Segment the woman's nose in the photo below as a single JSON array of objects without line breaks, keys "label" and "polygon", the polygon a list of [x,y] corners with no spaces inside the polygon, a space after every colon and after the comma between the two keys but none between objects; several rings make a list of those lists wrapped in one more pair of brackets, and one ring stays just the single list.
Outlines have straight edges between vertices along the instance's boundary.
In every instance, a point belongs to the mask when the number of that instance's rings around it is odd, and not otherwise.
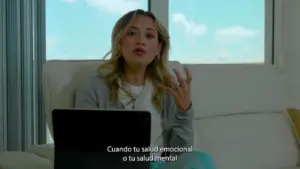
[{"label": "woman's nose", "polygon": [[139,45],[145,45],[145,37],[140,35],[138,37],[137,35],[136,43]]}]

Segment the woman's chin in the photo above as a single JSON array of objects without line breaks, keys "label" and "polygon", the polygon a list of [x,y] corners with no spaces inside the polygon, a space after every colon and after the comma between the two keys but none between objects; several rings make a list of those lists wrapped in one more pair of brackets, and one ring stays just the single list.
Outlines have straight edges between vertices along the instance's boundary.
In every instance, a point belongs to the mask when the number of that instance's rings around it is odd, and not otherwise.
[{"label": "woman's chin", "polygon": [[131,65],[142,66],[146,66],[151,62],[144,58],[136,58],[134,59],[133,59],[127,62]]}]

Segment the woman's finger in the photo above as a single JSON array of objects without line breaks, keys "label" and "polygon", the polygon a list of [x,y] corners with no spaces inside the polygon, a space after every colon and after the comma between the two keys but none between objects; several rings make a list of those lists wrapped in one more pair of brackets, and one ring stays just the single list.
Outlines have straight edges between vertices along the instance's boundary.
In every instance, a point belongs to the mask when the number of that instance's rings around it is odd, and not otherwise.
[{"label": "woman's finger", "polygon": [[175,74],[177,78],[179,84],[179,88],[180,87],[184,88],[185,87],[185,83],[184,79],[180,73],[177,69],[174,69]]},{"label": "woman's finger", "polygon": [[169,79],[171,83],[172,83],[175,88],[179,88],[178,80],[177,82],[174,78],[174,77],[171,76]]},{"label": "woman's finger", "polygon": [[192,80],[192,76],[190,71],[185,65],[184,69],[186,74],[186,84],[189,85],[190,85],[190,84]]},{"label": "woman's finger", "polygon": [[175,91],[171,88],[167,86],[161,85],[158,86],[162,88],[165,90],[165,91],[172,95],[177,99],[179,98],[179,96],[176,91]]}]

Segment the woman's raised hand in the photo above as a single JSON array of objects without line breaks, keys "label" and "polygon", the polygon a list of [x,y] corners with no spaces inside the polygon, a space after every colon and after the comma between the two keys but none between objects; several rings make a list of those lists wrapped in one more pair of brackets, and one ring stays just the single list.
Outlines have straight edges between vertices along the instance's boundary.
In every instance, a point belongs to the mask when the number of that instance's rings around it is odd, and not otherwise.
[{"label": "woman's raised hand", "polygon": [[191,98],[190,84],[192,79],[191,74],[188,68],[186,67],[184,67],[184,68],[186,75],[186,79],[183,78],[183,77],[177,69],[174,69],[175,74],[176,76],[176,80],[174,77],[170,77],[169,79],[172,84],[173,84],[174,88],[171,88],[167,86],[161,85],[162,88],[173,96],[175,100],[175,102],[178,108],[183,111],[187,111],[191,106],[192,103]]}]

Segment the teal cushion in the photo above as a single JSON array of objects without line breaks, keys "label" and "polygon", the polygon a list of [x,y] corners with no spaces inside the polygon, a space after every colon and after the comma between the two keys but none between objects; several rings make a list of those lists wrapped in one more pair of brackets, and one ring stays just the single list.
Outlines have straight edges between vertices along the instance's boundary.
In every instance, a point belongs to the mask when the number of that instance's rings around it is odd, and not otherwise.
[{"label": "teal cushion", "polygon": [[200,151],[194,151],[196,152],[189,153],[185,153],[179,156],[178,155],[178,160],[174,162],[155,162],[151,163],[151,169],[216,169],[216,166],[214,162],[212,157],[207,153]]}]

